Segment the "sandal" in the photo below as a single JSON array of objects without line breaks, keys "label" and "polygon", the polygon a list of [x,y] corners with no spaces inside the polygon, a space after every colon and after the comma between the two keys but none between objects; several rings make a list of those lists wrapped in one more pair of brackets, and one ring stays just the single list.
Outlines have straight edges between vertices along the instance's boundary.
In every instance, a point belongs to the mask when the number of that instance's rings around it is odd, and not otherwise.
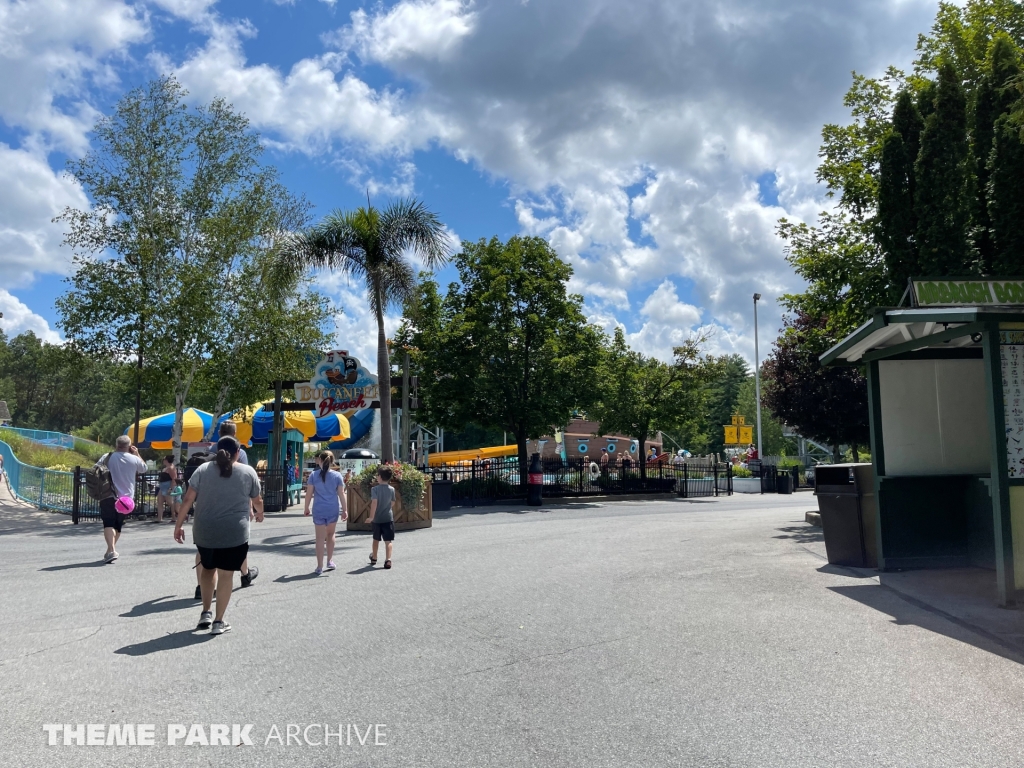
[{"label": "sandal", "polygon": [[392,567],[392,562],[390,559],[385,561],[384,565],[384,569],[391,569]]},{"label": "sandal", "polygon": [[370,556],[369,559],[371,566],[375,566],[377,562],[377,558]]}]

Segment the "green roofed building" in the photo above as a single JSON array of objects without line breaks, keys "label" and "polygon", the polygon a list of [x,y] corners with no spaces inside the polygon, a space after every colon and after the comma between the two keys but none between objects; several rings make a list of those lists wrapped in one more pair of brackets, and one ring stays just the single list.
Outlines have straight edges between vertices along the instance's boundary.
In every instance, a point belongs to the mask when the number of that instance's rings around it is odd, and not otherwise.
[{"label": "green roofed building", "polygon": [[866,368],[869,396],[872,459],[878,513],[875,531],[879,570],[972,566],[994,570],[999,604],[1014,605],[1024,589],[1024,280],[960,279],[912,280],[912,307],[875,309],[870,319],[821,357],[822,365],[854,365]]}]

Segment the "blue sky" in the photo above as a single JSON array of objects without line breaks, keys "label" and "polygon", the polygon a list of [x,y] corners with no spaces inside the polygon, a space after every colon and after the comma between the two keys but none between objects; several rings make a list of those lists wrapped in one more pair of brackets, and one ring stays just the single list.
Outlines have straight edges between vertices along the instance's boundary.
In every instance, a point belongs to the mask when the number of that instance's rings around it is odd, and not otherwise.
[{"label": "blue sky", "polygon": [[[49,220],[65,206],[88,206],[81,188],[60,173],[67,158],[87,151],[90,125],[128,89],[162,73],[174,73],[198,102],[222,95],[249,116],[288,186],[314,203],[314,216],[364,203],[368,188],[375,203],[410,193],[423,199],[461,240],[528,233],[546,237],[575,271],[572,288],[585,296],[587,315],[607,329],[623,325],[633,346],[661,357],[699,325],[714,328],[713,350],[753,356],[751,293],[763,293],[762,349],[782,322],[776,296],[798,288],[773,229],[780,215],[809,221],[828,204],[813,177],[821,123],[846,119],[840,102],[854,69],[869,73],[910,62],[917,33],[927,29],[936,10],[933,2],[769,0],[634,0],[627,5],[614,0],[406,0],[370,3],[315,0],[0,0],[4,92],[0,94],[0,308],[7,333],[30,329],[56,340],[54,301],[71,267],[59,227]],[[325,275],[321,288],[339,303],[338,342],[372,362],[375,339],[359,288]],[[450,268],[438,276],[443,284],[455,276]]]}]

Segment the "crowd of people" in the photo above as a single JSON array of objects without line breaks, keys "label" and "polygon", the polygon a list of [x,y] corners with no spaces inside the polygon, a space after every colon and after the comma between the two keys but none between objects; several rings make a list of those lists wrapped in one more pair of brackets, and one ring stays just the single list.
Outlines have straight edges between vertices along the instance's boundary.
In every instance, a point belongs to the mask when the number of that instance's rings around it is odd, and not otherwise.
[{"label": "crowd of people", "polygon": [[[165,507],[170,509],[176,543],[185,544],[185,525],[191,515],[197,585],[194,598],[203,604],[197,628],[218,636],[232,629],[225,616],[234,586],[234,574],[238,571],[242,588],[250,586],[258,574],[258,568],[249,565],[250,523],[265,520],[260,476],[248,463],[247,454],[235,435],[234,423],[223,424],[215,453],[190,463],[183,472],[178,472],[172,457],[164,457],[159,482],[157,522],[162,522]],[[311,473],[306,485],[304,514],[313,518],[315,536],[316,576],[337,568],[334,558],[336,525],[348,518],[346,487],[352,471],[343,476],[334,466],[334,455],[326,450],[316,457],[317,468]],[[113,451],[101,457],[93,469],[104,468],[110,475],[99,503],[106,549],[103,561],[110,564],[120,558],[116,548],[125,518],[133,512],[137,477],[149,470],[128,436],[119,436]],[[390,485],[392,472],[388,466],[380,466],[371,494],[369,518],[373,538],[369,567],[376,566],[380,541],[385,541],[385,569],[392,569],[395,489]]]}]

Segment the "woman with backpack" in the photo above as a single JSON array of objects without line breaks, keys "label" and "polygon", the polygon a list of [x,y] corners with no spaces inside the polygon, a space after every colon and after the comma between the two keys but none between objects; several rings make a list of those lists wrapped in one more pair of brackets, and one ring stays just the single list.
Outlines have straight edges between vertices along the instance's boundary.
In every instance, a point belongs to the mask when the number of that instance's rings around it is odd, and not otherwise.
[{"label": "woman with backpack", "polygon": [[319,575],[324,571],[324,552],[326,547],[327,561],[326,570],[330,571],[336,568],[333,558],[335,543],[335,532],[338,519],[347,520],[347,512],[345,496],[345,483],[340,473],[333,469],[334,457],[330,451],[324,451],[316,457],[318,468],[310,474],[306,488],[304,516],[312,515],[315,528],[317,565],[314,574]]},{"label": "woman with backpack", "polygon": [[[200,587],[203,606],[197,629],[210,629],[211,634],[220,635],[232,628],[223,618],[230,599],[234,571],[241,571],[247,556],[250,528],[250,510],[254,510],[256,522],[263,522],[263,503],[258,475],[252,467],[238,463],[240,443],[233,437],[225,436],[218,441],[216,460],[198,466],[189,479],[189,486],[179,510],[174,533],[176,542],[184,544],[183,524],[189,508],[194,504],[193,538],[200,558]],[[216,617],[210,612],[216,584],[218,589]]]}]

